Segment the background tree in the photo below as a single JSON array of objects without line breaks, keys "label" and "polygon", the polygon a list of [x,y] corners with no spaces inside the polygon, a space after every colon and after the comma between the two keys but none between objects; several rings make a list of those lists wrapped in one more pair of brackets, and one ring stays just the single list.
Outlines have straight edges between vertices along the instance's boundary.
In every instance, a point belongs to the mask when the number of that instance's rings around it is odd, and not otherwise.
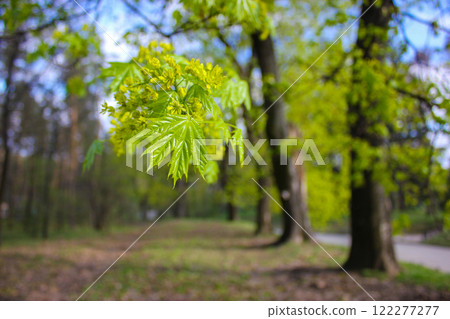
[{"label": "background tree", "polygon": [[[395,257],[392,240],[392,231],[390,225],[390,207],[385,190],[376,175],[374,169],[376,158],[367,158],[367,146],[376,149],[384,148],[384,138],[376,128],[385,118],[381,116],[388,114],[386,100],[389,96],[389,89],[380,84],[372,83],[370,77],[375,68],[379,68],[377,74],[381,74],[382,64],[386,56],[389,26],[395,11],[394,3],[390,0],[386,0],[376,4],[362,16],[358,32],[358,38],[356,44],[356,52],[353,64],[353,88],[349,98],[349,111],[350,131],[353,146],[351,151],[352,165],[351,204],[351,218],[352,244],[349,258],[344,266],[349,269],[355,269],[372,268],[386,271],[393,274],[399,270]],[[364,2],[361,8],[362,14],[371,6],[368,2]],[[374,117],[369,114],[374,108],[379,110]],[[364,70],[365,66],[373,70]],[[375,82],[381,82],[378,78]]]}]

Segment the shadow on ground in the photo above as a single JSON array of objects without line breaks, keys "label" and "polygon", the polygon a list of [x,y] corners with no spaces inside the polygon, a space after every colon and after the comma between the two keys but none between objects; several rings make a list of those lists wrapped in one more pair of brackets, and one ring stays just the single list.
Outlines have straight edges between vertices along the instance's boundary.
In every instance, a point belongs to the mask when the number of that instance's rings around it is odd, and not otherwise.
[{"label": "shadow on ground", "polygon": [[[169,221],[159,223],[153,228],[82,297],[86,300],[370,300],[369,296],[331,260],[313,243],[275,247],[268,245],[274,241],[272,237],[254,237],[251,225],[243,223],[234,224],[199,221]],[[0,300],[74,300],[134,241],[145,228],[141,227],[132,232],[108,235],[103,238],[52,241],[44,243],[3,248],[0,254]],[[421,286],[406,285],[378,276],[370,277],[357,273],[351,275],[377,300],[449,300],[450,296],[449,290],[437,290]],[[326,248],[341,263],[345,257],[345,251],[336,247]]]}]

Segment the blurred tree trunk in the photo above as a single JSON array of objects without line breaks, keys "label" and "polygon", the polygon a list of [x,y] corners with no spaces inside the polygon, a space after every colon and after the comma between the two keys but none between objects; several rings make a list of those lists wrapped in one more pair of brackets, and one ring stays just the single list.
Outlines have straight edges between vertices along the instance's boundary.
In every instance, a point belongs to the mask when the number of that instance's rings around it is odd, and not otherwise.
[{"label": "blurred tree trunk", "polygon": [[[299,200],[298,205],[300,213],[299,216],[300,223],[304,229],[301,229],[304,241],[309,241],[313,235],[313,233],[310,221],[308,212],[307,195],[307,190],[306,171],[303,165],[296,165],[295,168],[297,176],[299,183]],[[298,158],[300,151],[295,151],[292,156],[292,163]]]},{"label": "blurred tree trunk", "polygon": [[[19,53],[20,41],[20,37],[15,37],[11,39],[6,50],[6,62],[5,60],[6,72],[4,100],[2,104],[2,124],[1,128],[3,161],[1,168],[0,183],[0,205],[4,202],[6,186],[8,176],[8,172],[10,157],[9,134],[11,107],[11,102],[13,87],[13,83],[14,65]],[[2,243],[3,216],[0,216],[0,247]]]},{"label": "blurred tree trunk", "polygon": [[[348,269],[357,270],[368,268],[384,271],[394,275],[399,269],[395,257],[392,240],[391,217],[391,205],[383,187],[376,179],[372,168],[367,168],[362,173],[364,183],[356,183],[352,177],[351,188],[351,228],[352,242],[350,255],[344,267]],[[383,0],[375,5],[361,18],[356,46],[363,55],[355,57],[354,66],[360,58],[363,63],[369,63],[373,58],[383,62],[385,58],[384,50],[387,46],[389,25],[395,8],[392,0]],[[355,104],[349,103],[349,119],[355,118],[350,125],[350,131],[353,140],[361,140],[366,141],[373,147],[383,147],[383,139],[371,130],[371,120],[364,112],[361,99]],[[355,164],[360,159],[357,151],[352,148],[351,155],[352,164],[351,169],[352,176],[359,171]],[[361,78],[358,67],[354,67],[353,74],[353,86],[360,85],[356,90],[361,90]],[[363,1],[361,12],[366,11],[371,4],[370,1]]]},{"label": "blurred tree trunk", "polygon": [[[57,164],[56,171],[56,181],[57,187],[64,195],[65,185],[65,178],[64,174],[65,168],[64,157],[62,148],[64,140],[62,134],[58,138],[58,142],[59,148],[58,152],[61,154],[61,158]],[[66,220],[66,208],[63,203],[65,199],[60,195],[58,200],[56,203],[56,228],[59,232],[64,228]]]},{"label": "blurred tree trunk", "polygon": [[[300,217],[301,225],[303,226],[302,233],[305,241],[309,241],[313,235],[313,231],[312,229],[308,211],[308,207],[306,170],[303,164],[301,165],[295,165],[298,180],[299,182],[300,192],[299,196],[300,200],[299,204],[300,210]],[[303,136],[299,130],[294,124],[290,123],[289,128],[289,137],[298,140]],[[293,164],[300,155],[300,151],[296,150],[291,157]]]},{"label": "blurred tree trunk", "polygon": [[[78,117],[78,102],[76,97],[73,94],[69,96],[68,100],[70,111],[70,118],[71,122],[70,131],[70,152],[69,181],[69,193],[72,199],[74,199],[76,192],[76,182],[78,173],[79,155],[79,140]],[[75,223],[75,212],[74,201],[71,201],[72,205],[70,205],[69,210],[69,222],[72,227]]]},{"label": "blurred tree trunk", "polygon": [[107,217],[109,215],[111,208],[109,202],[111,200],[108,193],[107,188],[102,185],[98,185],[100,189],[94,188],[91,193],[91,205],[93,209],[92,212],[92,226],[96,231],[100,231],[104,229],[106,223]]},{"label": "blurred tree trunk", "polygon": [[[445,212],[447,212],[450,208],[450,170],[448,170],[447,173],[447,190],[446,194],[445,199],[442,204],[444,208]],[[449,161],[449,167],[450,165],[450,159]],[[448,207],[445,205],[449,205]]]},{"label": "blurred tree trunk", "polygon": [[399,181],[395,178],[395,174],[394,172],[393,177],[394,182],[397,186],[397,191],[393,192],[391,195],[391,199],[392,205],[394,210],[399,210],[401,211],[406,209],[405,195],[403,183]]},{"label": "blurred tree trunk", "polygon": [[94,163],[94,173],[93,178],[87,183],[89,190],[88,196],[92,209],[92,217],[91,215],[92,226],[95,230],[100,231],[104,229],[106,224],[107,218],[110,214],[112,209],[112,198],[111,189],[109,184],[102,180],[102,176],[109,173],[109,169],[107,161],[108,159],[102,156],[99,162]]},{"label": "blurred tree trunk", "polygon": [[[264,105],[267,112],[266,134],[269,140],[278,139],[283,139],[288,137],[288,127],[285,112],[285,106],[282,99],[278,99],[279,93],[274,84],[279,81],[278,68],[276,62],[273,40],[270,35],[265,39],[261,39],[260,33],[252,34],[253,48],[254,52],[257,58],[262,75],[264,88],[263,92],[264,96]],[[283,231],[278,241],[279,244],[290,241],[299,242],[304,239],[301,228],[297,225],[302,223],[301,217],[300,198],[300,187],[293,161],[287,159],[287,165],[283,165],[279,146],[271,146],[271,154],[274,178],[281,200],[281,204],[284,211],[282,215],[283,221]]]},{"label": "blurred tree trunk", "polygon": [[[173,214],[175,218],[183,218],[188,216],[188,202],[186,194],[182,195],[174,205],[174,210]],[[180,196],[187,188],[187,182],[186,182],[182,180],[177,181],[175,188],[176,186],[178,196]]]},{"label": "blurred tree trunk", "polygon": [[[53,206],[51,201],[50,192],[53,175],[54,166],[53,163],[53,157],[55,153],[57,148],[58,132],[58,123],[56,119],[51,119],[50,122],[51,127],[50,134],[50,138],[45,165],[44,187],[43,194],[42,217],[42,223],[41,234],[44,239],[48,239],[49,227],[49,221],[50,211]],[[51,113],[54,113],[53,109]]]},{"label": "blurred tree trunk", "polygon": [[[270,207],[270,199],[268,195],[258,186],[258,199],[256,209],[256,228],[255,235],[271,233],[272,231],[272,219]],[[252,124],[253,120],[245,106],[241,109],[243,109],[243,116],[246,124],[247,136],[252,145],[256,145],[258,137]],[[258,176],[257,180],[260,185],[265,189],[270,188],[270,180],[262,166],[256,165],[257,176]]]},{"label": "blurred tree trunk", "polygon": [[228,194],[229,189],[226,187],[229,181],[230,168],[229,167],[229,146],[225,144],[225,150],[224,154],[223,159],[220,163],[220,184],[223,191],[225,195],[225,207],[227,215],[227,221],[234,221],[238,219],[238,208],[233,202],[232,198],[232,194]]},{"label": "blurred tree trunk", "polygon": [[141,212],[141,220],[142,222],[146,222],[147,220],[147,212],[149,209],[148,201],[145,197],[141,199],[139,203],[139,207]]},{"label": "blurred tree trunk", "polygon": [[[79,124],[79,116],[80,100],[75,94],[69,93],[66,98],[66,106],[69,112],[70,121],[69,152],[69,159],[67,172],[65,172],[67,179],[67,192],[69,199],[68,204],[66,207],[68,220],[71,227],[75,226],[76,220],[76,196],[77,178],[79,175],[79,162],[81,139]],[[78,61],[69,61],[69,65],[68,70],[65,75],[66,82],[78,73],[77,67]]]},{"label": "blurred tree trunk", "polygon": [[96,210],[94,213],[93,223],[93,227],[96,231],[100,231],[104,229],[106,223],[106,219],[109,214],[109,206],[107,202],[108,199],[103,199],[101,200],[100,200]]},{"label": "blurred tree trunk", "polygon": [[21,177],[23,176],[23,172],[21,169],[20,165],[17,160],[12,160],[9,171],[10,171],[10,176],[15,176],[15,183],[9,188],[8,198],[3,201],[8,202],[8,216],[4,222],[7,229],[13,229],[17,211],[16,210],[16,206],[19,201],[17,198],[17,194],[21,194],[22,188],[22,181]]},{"label": "blurred tree trunk", "polygon": [[36,232],[34,212],[35,187],[37,160],[38,156],[36,151],[29,159],[29,176],[25,185],[26,187],[26,194],[24,211],[23,222],[23,228],[26,233],[35,236]]},{"label": "blurred tree trunk", "polygon": [[227,217],[228,221],[234,221],[238,220],[238,210],[237,206],[230,202],[227,202],[226,209],[227,207]]},{"label": "blurred tree trunk", "polygon": [[[305,241],[309,241],[313,235],[313,232],[309,216],[308,204],[307,195],[307,187],[306,170],[303,165],[297,165],[296,168],[299,181],[300,185],[300,218],[302,222],[303,227],[304,239]],[[298,156],[294,156],[295,160]]]},{"label": "blurred tree trunk", "polygon": [[[255,235],[264,234],[268,234],[272,233],[272,219],[270,207],[270,199],[265,192],[258,187],[259,196],[257,204],[256,219],[256,228]],[[266,190],[270,185],[270,179],[266,176],[260,175],[265,173],[260,171],[262,169],[258,169],[258,183]]]}]

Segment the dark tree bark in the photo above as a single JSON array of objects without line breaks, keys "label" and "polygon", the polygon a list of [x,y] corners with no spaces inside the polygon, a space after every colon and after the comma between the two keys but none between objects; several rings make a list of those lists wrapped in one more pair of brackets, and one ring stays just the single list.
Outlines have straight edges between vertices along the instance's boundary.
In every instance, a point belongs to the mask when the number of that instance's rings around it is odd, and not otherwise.
[{"label": "dark tree bark", "polygon": [[228,158],[229,156],[229,146],[225,144],[225,150],[224,154],[223,159],[220,163],[220,185],[222,190],[225,194],[225,207],[227,215],[227,221],[234,221],[238,219],[238,208],[233,202],[232,198],[232,194],[227,194],[228,189],[227,191],[226,187],[228,183],[229,179],[230,170]]},{"label": "dark tree bark", "polygon": [[[178,199],[174,206],[174,210],[173,214],[175,218],[180,218],[187,217],[188,215],[188,201],[187,194],[185,194],[185,195]],[[176,184],[176,188],[178,192],[178,196],[182,194],[187,188],[187,182],[186,182],[182,180],[178,180]]]},{"label": "dark tree bark", "polygon": [[50,195],[51,181],[52,183],[54,166],[53,163],[53,157],[55,153],[57,148],[58,130],[58,123],[56,119],[51,119],[51,124],[52,126],[50,135],[51,134],[49,146],[47,152],[47,156],[45,166],[45,170],[44,185],[43,196],[42,219],[42,223],[41,234],[44,239],[48,239],[49,227],[49,222],[50,210],[52,206]]},{"label": "dark tree bark", "polygon": [[[56,224],[56,229],[61,232],[65,226],[66,222],[66,213],[65,204],[61,205],[61,201],[57,201],[55,206]],[[56,181],[57,187],[61,190],[66,189],[64,171],[65,173],[65,165],[63,160],[60,160],[55,168],[56,172]],[[63,138],[62,133],[58,138],[58,145],[63,145]]]},{"label": "dark tree bark", "polygon": [[[383,187],[376,179],[372,168],[367,168],[362,172],[363,183],[356,183],[352,178],[351,187],[351,227],[352,243],[349,257],[344,267],[351,270],[374,269],[385,271],[390,274],[395,274],[399,268],[395,257],[392,240],[391,219],[391,205]],[[389,24],[395,9],[392,0],[382,0],[382,2],[374,6],[361,18],[356,46],[363,56],[355,58],[354,65],[356,65],[359,59],[363,59],[361,63],[368,63],[371,59],[385,60],[385,49],[387,47]],[[375,134],[371,129],[372,122],[377,121],[366,116],[360,98],[357,103],[349,103],[349,118],[356,119],[350,123],[350,131],[353,139],[366,141],[373,147],[383,148],[383,138]],[[351,154],[352,165],[351,170],[352,176],[358,171],[355,163],[361,155],[353,148]],[[361,85],[359,74],[358,68],[354,67],[353,85]],[[364,1],[360,12],[366,11],[371,3]]]},{"label": "dark tree bark", "polygon": [[95,178],[91,180],[88,184],[89,190],[89,198],[91,203],[92,211],[92,226],[95,230],[100,231],[104,229],[106,225],[106,221],[112,209],[113,202],[111,197],[112,197],[110,186],[103,181],[99,180],[99,176],[104,176],[109,168],[106,167],[107,163],[105,158],[101,158],[101,161],[94,164],[97,173]]},{"label": "dark tree bark", "polygon": [[230,221],[234,221],[238,220],[238,209],[236,205],[235,205],[230,201],[226,203],[227,213],[227,220]]},{"label": "dark tree bark", "polygon": [[[272,233],[272,219],[270,207],[270,199],[265,192],[263,192],[259,187],[259,198],[257,203],[256,220],[256,229],[255,234],[257,235],[264,234],[268,234]],[[270,186],[270,181],[268,177],[260,175],[258,179],[259,184],[266,189]]]},{"label": "dark tree bark", "polygon": [[[21,37],[16,37],[11,40],[7,50],[7,59],[5,64],[7,69],[4,100],[2,104],[2,123],[1,130],[3,154],[3,162],[1,167],[0,184],[0,204],[2,204],[5,197],[6,184],[7,180],[10,157],[9,133],[11,106],[11,102],[13,87],[12,80],[13,82],[14,65],[19,53],[19,50]],[[0,216],[0,247],[2,243],[2,240],[3,216]]]},{"label": "dark tree bark", "polygon": [[23,228],[26,233],[34,236],[35,230],[33,216],[34,201],[35,193],[35,157],[34,153],[31,158],[30,169],[30,174],[28,178],[28,183],[26,183],[26,196],[24,212],[23,221]]},{"label": "dark tree bark", "polygon": [[[304,237],[302,230],[297,224],[302,225],[300,202],[300,186],[299,181],[296,175],[296,170],[293,162],[288,158],[288,165],[283,165],[279,146],[271,146],[271,155],[274,179],[281,198],[281,204],[285,212],[283,212],[283,231],[277,243],[281,244],[289,241],[300,242]],[[288,137],[288,127],[285,112],[285,106],[282,99],[277,100],[279,93],[276,88],[268,83],[263,83],[266,87],[264,91],[264,104],[267,114],[266,134],[269,139],[283,139]],[[253,47],[263,78],[271,78],[278,82],[279,78],[273,41],[269,35],[266,39],[261,39],[259,33],[252,34]]]},{"label": "dark tree bark", "polygon": [[93,224],[93,228],[97,231],[102,231],[105,227],[106,222],[106,218],[109,214],[109,208],[105,201],[101,201],[97,211],[94,214]]},{"label": "dark tree bark", "polygon": [[146,222],[147,220],[147,212],[149,208],[148,202],[147,198],[142,198],[139,205],[141,213],[141,220],[142,222]]}]

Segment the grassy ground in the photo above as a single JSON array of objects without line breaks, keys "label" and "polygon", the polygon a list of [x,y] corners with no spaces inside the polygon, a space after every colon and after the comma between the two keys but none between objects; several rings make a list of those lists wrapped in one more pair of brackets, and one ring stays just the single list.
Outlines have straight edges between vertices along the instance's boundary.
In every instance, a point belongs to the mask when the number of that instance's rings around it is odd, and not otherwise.
[{"label": "grassy ground", "polygon": [[[291,244],[275,248],[266,245],[273,241],[273,237],[254,238],[252,224],[243,222],[232,224],[223,222],[186,220],[159,222],[83,296],[84,300],[294,300],[369,300],[368,296],[319,248],[314,243]],[[0,299],[25,300],[74,300],[133,242],[144,228],[140,227],[130,230],[107,234],[102,237],[77,238],[69,240],[60,239],[32,245],[25,244],[5,247],[0,251]],[[404,265],[406,271],[394,281],[375,273],[351,274],[376,300],[448,300],[450,296],[450,276],[413,265]],[[326,246],[327,250],[340,262],[345,261],[346,248]]]},{"label": "grassy ground", "polygon": [[[112,225],[105,228],[104,230],[100,231],[95,230],[90,224],[85,226],[79,226],[75,228],[71,228],[67,227],[58,231],[56,230],[50,230],[48,241],[77,239],[90,238],[90,239],[101,238],[113,234],[132,232],[136,230],[136,226],[130,225]],[[26,245],[39,245],[43,243],[43,239],[39,236],[34,237],[26,234],[20,226],[16,224],[16,227],[12,229],[8,228],[3,230],[2,239],[2,246],[8,247]]]},{"label": "grassy ground", "polygon": [[402,272],[397,276],[396,280],[400,282],[418,285],[422,285],[433,288],[443,290],[450,290],[450,275],[437,271],[419,265],[408,263],[402,263]]}]

